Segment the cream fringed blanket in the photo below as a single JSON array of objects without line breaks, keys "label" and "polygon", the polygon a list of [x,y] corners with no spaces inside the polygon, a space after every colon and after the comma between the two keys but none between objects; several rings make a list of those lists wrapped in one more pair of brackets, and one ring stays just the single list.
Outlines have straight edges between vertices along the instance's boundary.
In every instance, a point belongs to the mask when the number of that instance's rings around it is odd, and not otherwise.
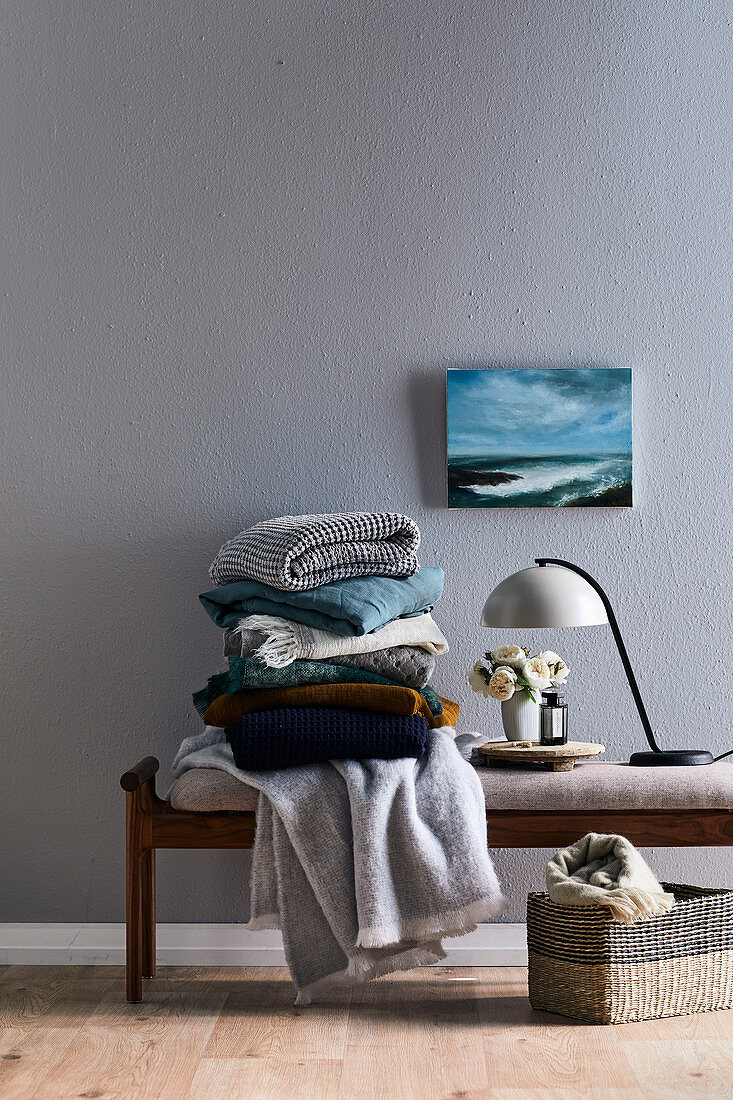
[{"label": "cream fringed blanket", "polygon": [[297,659],[322,660],[343,655],[374,652],[398,646],[416,646],[436,655],[448,653],[448,642],[428,612],[414,617],[396,619],[370,633],[353,636],[339,634],[280,617],[256,614],[243,618],[236,629],[227,633],[234,635],[238,632],[257,631],[265,635],[265,640],[254,653],[266,666],[282,669]]},{"label": "cream fringed blanket", "polygon": [[669,911],[675,904],[673,895],[665,892],[641,855],[624,836],[589,833],[573,844],[557,853],[547,866],[546,883],[550,899],[559,905],[574,906],[607,906],[614,918],[623,923],[632,923],[640,919]]}]

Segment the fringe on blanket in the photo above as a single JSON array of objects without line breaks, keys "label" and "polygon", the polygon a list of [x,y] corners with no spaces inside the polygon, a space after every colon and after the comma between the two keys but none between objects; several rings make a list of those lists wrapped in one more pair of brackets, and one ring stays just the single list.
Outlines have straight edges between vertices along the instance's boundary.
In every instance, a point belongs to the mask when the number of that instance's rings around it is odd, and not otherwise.
[{"label": "fringe on blanket", "polygon": [[378,948],[388,946],[408,940],[424,940],[428,938],[459,937],[473,932],[479,923],[490,919],[506,911],[507,906],[505,900],[487,897],[477,900],[464,907],[450,911],[431,915],[429,920],[414,920],[360,929],[356,946],[367,948]]},{"label": "fringe on blanket", "polygon": [[270,668],[284,668],[291,664],[298,656],[298,649],[294,629],[284,620],[275,623],[273,617],[262,615],[251,615],[240,623],[234,630],[238,632],[244,629],[256,630],[266,635],[265,642],[255,651],[254,655]]},{"label": "fringe on blanket", "polygon": [[610,909],[613,917],[620,922],[629,924],[642,919],[670,911],[675,905],[675,897],[669,893],[654,893],[639,888],[625,887],[607,891],[598,903]]}]

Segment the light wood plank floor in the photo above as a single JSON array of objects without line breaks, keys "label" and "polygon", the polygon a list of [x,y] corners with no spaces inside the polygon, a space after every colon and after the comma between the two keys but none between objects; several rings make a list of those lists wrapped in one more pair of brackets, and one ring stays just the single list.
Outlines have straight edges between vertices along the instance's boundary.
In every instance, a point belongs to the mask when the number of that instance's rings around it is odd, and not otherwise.
[{"label": "light wood plank floor", "polygon": [[293,1008],[293,988],[284,968],[163,968],[158,978],[145,984],[145,1002],[134,1006],[125,1003],[123,971],[115,967],[14,967],[0,967],[0,1097],[4,1100],[62,1100],[69,1098],[176,1100],[333,1100],[337,1098],[408,1100],[518,1100],[527,1096],[541,1100],[733,1097],[733,1011],[611,1027],[586,1025],[529,1008],[524,968],[437,968],[418,970],[337,994],[306,1008]]}]

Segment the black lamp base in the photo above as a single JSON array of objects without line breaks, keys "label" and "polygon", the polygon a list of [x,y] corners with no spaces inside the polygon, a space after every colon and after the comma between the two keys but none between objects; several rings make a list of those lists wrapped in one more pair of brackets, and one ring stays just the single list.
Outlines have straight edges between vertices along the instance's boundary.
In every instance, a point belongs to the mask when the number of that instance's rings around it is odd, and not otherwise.
[{"label": "black lamp base", "polygon": [[711,753],[705,750],[649,751],[632,753],[629,762],[630,766],[649,767],[672,766],[687,766],[704,765],[713,763],[714,759]]}]

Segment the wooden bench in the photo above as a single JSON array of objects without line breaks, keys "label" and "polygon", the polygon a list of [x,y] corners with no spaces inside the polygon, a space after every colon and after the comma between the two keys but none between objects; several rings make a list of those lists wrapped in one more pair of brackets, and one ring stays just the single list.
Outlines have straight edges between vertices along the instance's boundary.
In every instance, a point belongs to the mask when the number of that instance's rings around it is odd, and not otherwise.
[{"label": "wooden bench", "polygon": [[[690,768],[633,768],[620,764],[578,764],[572,772],[556,774],[525,769],[478,769],[486,797],[487,840],[489,848],[541,848],[566,846],[590,831],[622,834],[638,846],[733,846],[733,765],[722,763]],[[158,797],[154,786],[159,760],[149,755],[120,778],[127,800],[126,854],[126,952],[127,1001],[141,1001],[143,977],[155,977],[155,852],[159,849],[248,849],[254,844],[256,791],[224,772],[188,771],[177,781],[169,802]]]}]

